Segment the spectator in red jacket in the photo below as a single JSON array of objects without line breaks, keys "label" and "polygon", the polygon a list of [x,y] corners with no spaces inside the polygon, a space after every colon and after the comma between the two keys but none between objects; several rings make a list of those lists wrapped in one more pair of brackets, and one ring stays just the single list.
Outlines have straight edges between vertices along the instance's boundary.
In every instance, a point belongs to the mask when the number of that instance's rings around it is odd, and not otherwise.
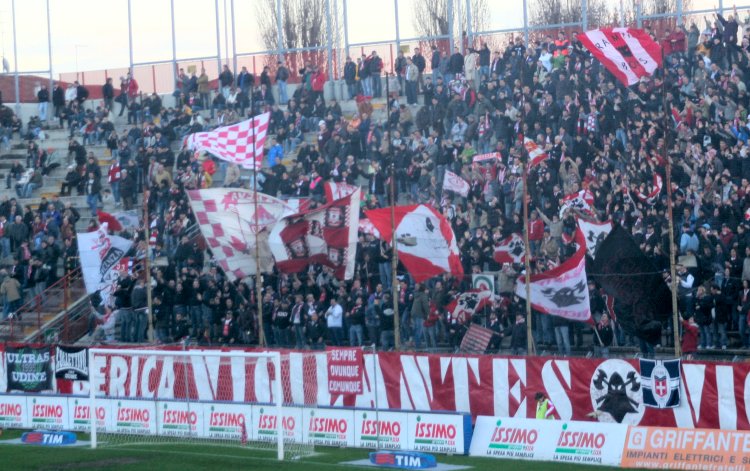
[{"label": "spectator in red jacket", "polygon": [[689,357],[697,351],[699,335],[699,328],[692,316],[687,319],[683,318],[682,323],[683,328],[682,343],[682,351],[683,355],[687,355]]},{"label": "spectator in red jacket", "polygon": [[535,209],[534,211],[532,211],[530,216],[528,233],[529,235],[529,242],[532,254],[536,254],[538,252],[544,233],[544,222],[539,217],[538,213]]}]

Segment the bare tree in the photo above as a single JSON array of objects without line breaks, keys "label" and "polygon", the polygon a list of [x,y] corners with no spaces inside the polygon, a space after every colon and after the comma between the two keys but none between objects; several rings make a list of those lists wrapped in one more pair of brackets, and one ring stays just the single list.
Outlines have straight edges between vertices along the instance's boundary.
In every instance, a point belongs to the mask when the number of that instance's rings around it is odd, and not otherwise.
[{"label": "bare tree", "polygon": [[[535,0],[530,5],[530,24],[536,26],[552,25],[574,23],[579,23],[583,20],[581,2],[580,0]],[[603,26],[611,22],[615,17],[607,4],[605,0],[587,0],[587,27],[592,27]]]},{"label": "bare tree", "polygon": [[[457,36],[466,33],[467,13],[464,9],[458,8],[458,2],[464,7],[466,3],[462,0],[416,0],[414,6],[414,27],[419,35],[431,37],[448,35],[452,26],[449,16],[449,2],[454,1],[452,24],[458,27]],[[487,30],[489,23],[489,8],[486,0],[470,0],[471,15],[471,32]]]},{"label": "bare tree", "polygon": [[[326,15],[326,0],[284,0],[281,4],[281,42],[283,53],[289,57],[291,73],[296,72],[296,68],[299,61],[320,64],[326,60],[325,48],[328,43],[328,19]],[[277,51],[279,47],[278,28],[278,16],[276,0],[263,0],[256,4],[260,38],[265,47],[269,50]],[[336,20],[338,13],[333,5],[331,11],[331,24],[333,48],[338,49],[341,35]],[[314,47],[320,50],[298,53],[288,53],[284,51]]]}]

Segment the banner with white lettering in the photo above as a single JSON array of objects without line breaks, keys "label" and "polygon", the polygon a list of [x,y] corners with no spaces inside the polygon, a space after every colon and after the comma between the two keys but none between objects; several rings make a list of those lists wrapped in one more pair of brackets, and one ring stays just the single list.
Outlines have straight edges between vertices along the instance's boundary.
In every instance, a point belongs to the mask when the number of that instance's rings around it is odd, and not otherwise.
[{"label": "banner with white lettering", "polygon": [[330,394],[361,394],[363,390],[363,381],[364,356],[361,348],[353,348],[327,347],[328,383],[328,389]]},{"label": "banner with white lettering", "polygon": [[89,376],[88,367],[88,349],[81,347],[73,347],[57,346],[55,354],[55,378],[76,381],[88,381]]},{"label": "banner with white lettering", "polygon": [[[741,362],[682,361],[680,367],[681,401],[678,407],[669,410],[646,407],[639,359],[558,358],[554,357],[510,357],[479,355],[451,355],[386,352],[364,355],[363,392],[356,395],[330,394],[328,388],[327,352],[285,351],[280,353],[287,372],[281,378],[285,397],[305,406],[374,408],[413,411],[454,411],[470,413],[474,417],[482,415],[527,418],[535,417],[534,395],[541,390],[550,398],[561,420],[594,421],[629,425],[750,430],[750,364]],[[230,400],[253,403],[272,403],[273,373],[266,368],[237,369],[230,375],[219,374],[216,362],[196,357],[186,370],[176,365],[165,367],[161,360],[144,352],[136,357],[129,355],[97,355],[90,367],[90,375],[95,378],[97,395],[115,398],[135,398],[145,387],[149,395],[164,400],[183,399],[189,390],[191,399],[203,401]],[[71,381],[70,394],[88,395],[89,381]],[[0,381],[0,393],[5,392],[4,382]],[[137,390],[130,384],[139,384]]]},{"label": "banner with white lettering", "polygon": [[35,392],[53,390],[50,347],[42,347],[38,348],[26,347],[19,348],[11,347],[6,347],[5,351],[7,382],[7,391]]}]

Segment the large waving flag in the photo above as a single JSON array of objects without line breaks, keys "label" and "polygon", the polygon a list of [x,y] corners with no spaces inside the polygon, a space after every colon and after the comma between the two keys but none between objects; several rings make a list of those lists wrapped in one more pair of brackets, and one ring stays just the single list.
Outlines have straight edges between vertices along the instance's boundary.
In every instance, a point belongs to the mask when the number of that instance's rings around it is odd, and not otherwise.
[{"label": "large waving flag", "polygon": [[450,171],[446,170],[444,174],[443,186],[443,190],[446,190],[454,192],[464,197],[467,197],[470,190],[470,185],[463,178],[456,174]]},{"label": "large waving flag", "polygon": [[531,139],[524,137],[524,146],[529,155],[529,169],[530,169],[540,164],[540,163],[548,158],[548,154],[541,148],[539,146],[536,142]]},{"label": "large waving flag", "polygon": [[662,65],[661,50],[660,46],[643,30],[631,28],[604,28],[586,32],[577,36],[583,45],[619,80],[627,86],[637,83],[641,77],[652,75],[656,69]]},{"label": "large waving flag", "polygon": [[[530,286],[531,304],[533,308],[540,312],[565,318],[572,321],[587,322],[592,322],[590,303],[585,266],[585,248],[582,243],[580,248],[572,257],[553,269],[530,276]],[[526,291],[525,274],[518,278],[515,293],[520,297],[526,300]]]},{"label": "large waving flag", "polygon": [[[395,216],[394,226],[399,258],[417,283],[447,272],[460,277],[463,273],[459,252],[455,235],[447,219],[433,208],[426,205],[421,205],[398,206],[394,208]],[[386,242],[391,242],[392,238],[391,227],[391,208],[368,210],[366,214],[370,221],[378,230]]]},{"label": "large waving flag", "polygon": [[326,201],[330,203],[330,202],[338,200],[350,195],[360,188],[359,186],[347,184],[342,182],[338,183],[334,182],[325,182],[324,189],[326,197]]},{"label": "large waving flag", "polygon": [[286,273],[297,273],[305,269],[308,265],[318,263],[332,268],[337,279],[351,279],[354,274],[357,237],[359,228],[359,211],[361,190],[357,189],[354,193],[311,211],[285,217],[272,227],[270,237],[270,248],[279,271]]},{"label": "large waving flag", "polygon": [[565,196],[561,205],[559,213],[561,219],[569,208],[589,214],[593,214],[594,196],[590,190],[580,190],[579,192],[570,194]]},{"label": "large waving flag", "polygon": [[468,322],[475,313],[482,310],[487,306],[491,306],[493,302],[497,297],[489,290],[472,290],[462,293],[452,300],[446,307],[446,311],[450,314],[452,318],[457,320],[462,323]]},{"label": "large waving flag", "polygon": [[[192,190],[187,192],[194,213],[202,234],[213,254],[213,258],[224,271],[230,280],[239,279],[261,272],[268,273],[272,271],[273,261],[268,243],[268,227],[274,224],[291,211],[285,202],[264,194],[242,189],[228,188],[210,188],[212,189]],[[258,246],[260,269],[256,266],[256,243]]]},{"label": "large waving flag", "polygon": [[244,167],[260,169],[262,163],[263,151],[269,123],[270,113],[265,113],[239,123],[216,129],[212,131],[195,133],[190,135],[186,138],[186,145],[191,149],[208,152],[220,159],[239,164]]},{"label": "large waving flag", "polygon": [[99,291],[103,304],[108,304],[119,277],[120,272],[117,265],[132,246],[132,241],[118,236],[109,236],[106,222],[95,231],[79,234],[77,240],[81,266],[87,293],[91,294]]},{"label": "large waving flag", "polygon": [[502,240],[495,246],[494,259],[497,263],[508,263],[512,264],[517,263],[523,263],[525,252],[525,244],[521,235],[517,233],[513,233],[508,237]]},{"label": "large waving flag", "polygon": [[577,223],[582,235],[585,240],[586,249],[589,256],[595,259],[596,252],[603,241],[611,231],[613,227],[613,225],[611,221],[602,222],[602,223],[586,220],[581,218],[577,218]]},{"label": "large waving flag", "polygon": [[648,195],[644,195],[637,190],[634,190],[633,192],[639,200],[645,203],[650,205],[654,205],[658,199],[660,194],[663,188],[663,178],[657,173],[653,173],[653,184],[652,189]]}]

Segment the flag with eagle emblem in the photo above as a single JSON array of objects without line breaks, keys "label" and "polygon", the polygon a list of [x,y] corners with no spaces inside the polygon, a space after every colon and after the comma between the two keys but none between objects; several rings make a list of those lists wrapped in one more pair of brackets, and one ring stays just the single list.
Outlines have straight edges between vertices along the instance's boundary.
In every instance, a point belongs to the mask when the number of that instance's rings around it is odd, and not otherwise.
[{"label": "flag with eagle emblem", "polygon": [[506,263],[517,264],[523,263],[525,252],[525,245],[523,239],[519,233],[514,233],[502,240],[495,246],[494,259],[496,262],[501,264]]},{"label": "flag with eagle emblem", "polygon": [[[394,222],[398,253],[399,258],[417,283],[444,273],[450,273],[457,276],[463,276],[463,269],[455,235],[448,220],[435,209],[423,204],[418,205],[398,206],[394,208],[395,218]],[[372,224],[380,233],[384,241],[391,242],[391,208],[386,208],[365,211],[367,216]]]},{"label": "flag with eagle emblem", "polygon": [[590,221],[582,218],[577,218],[577,224],[585,240],[586,249],[589,256],[595,258],[596,251],[602,242],[611,231],[613,226],[611,221],[601,222]]},{"label": "flag with eagle emblem", "polygon": [[[565,318],[572,321],[587,322],[592,322],[589,297],[585,267],[585,247],[582,242],[579,249],[572,257],[553,269],[531,275],[530,282],[531,306],[540,312]],[[525,274],[518,278],[515,293],[520,297],[526,300],[526,293]]]},{"label": "flag with eagle emblem", "polygon": [[240,279],[257,273],[255,247],[258,243],[260,266],[261,273],[272,272],[273,262],[268,243],[268,227],[273,225],[291,210],[285,202],[261,193],[256,194],[252,191],[232,188],[212,188],[187,191],[190,203],[207,245],[211,250],[213,258],[224,271],[230,280]]}]

